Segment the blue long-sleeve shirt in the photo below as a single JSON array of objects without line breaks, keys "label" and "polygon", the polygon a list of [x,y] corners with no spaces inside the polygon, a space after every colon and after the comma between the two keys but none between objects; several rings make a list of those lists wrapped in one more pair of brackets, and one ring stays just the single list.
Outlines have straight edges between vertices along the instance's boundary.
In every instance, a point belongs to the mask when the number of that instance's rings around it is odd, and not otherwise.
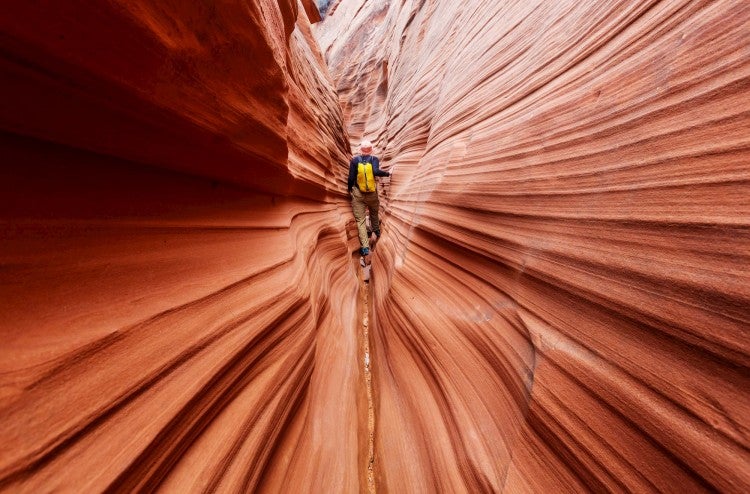
[{"label": "blue long-sleeve shirt", "polygon": [[[360,162],[360,155],[356,156],[354,156],[350,162],[348,180],[347,187],[347,191],[351,190],[356,184],[358,169],[358,165]],[[375,176],[385,177],[390,176],[390,172],[379,170],[379,160],[376,156],[366,155],[361,155],[363,157],[372,159],[367,160],[372,162],[373,174]]]}]

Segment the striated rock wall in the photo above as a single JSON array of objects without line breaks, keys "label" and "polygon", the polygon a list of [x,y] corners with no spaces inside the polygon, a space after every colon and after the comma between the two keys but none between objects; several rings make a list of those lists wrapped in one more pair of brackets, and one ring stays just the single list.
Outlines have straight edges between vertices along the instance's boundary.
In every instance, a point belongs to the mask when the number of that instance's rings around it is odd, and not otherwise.
[{"label": "striated rock wall", "polygon": [[347,148],[340,109],[321,55],[311,33],[307,13],[318,11],[310,0],[202,2],[101,1],[31,2],[4,2],[0,24],[0,340],[0,488],[3,492],[204,491],[351,492],[359,490],[358,468],[366,452],[357,438],[363,397],[356,365],[356,276],[351,268],[346,226],[350,219],[342,184]]},{"label": "striated rock wall", "polygon": [[393,492],[551,492],[614,491],[747,492],[750,487],[750,343],[750,193],[750,9],[739,1],[479,1],[419,0],[385,1],[343,0],[335,3],[315,31],[334,78],[352,141],[370,137],[394,177],[384,185],[384,232],[374,263],[373,366],[376,397],[376,477],[379,490]]}]

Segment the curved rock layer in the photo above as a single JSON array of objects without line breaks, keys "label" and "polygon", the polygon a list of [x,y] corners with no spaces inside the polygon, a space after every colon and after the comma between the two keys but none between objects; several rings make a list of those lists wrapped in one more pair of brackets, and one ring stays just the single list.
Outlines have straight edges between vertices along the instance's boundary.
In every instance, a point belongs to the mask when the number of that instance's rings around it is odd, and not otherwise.
[{"label": "curved rock layer", "polygon": [[374,262],[374,386],[377,397],[376,465],[378,489],[391,492],[463,492],[702,491],[747,492],[750,488],[750,342],[750,166],[750,8],[737,1],[486,1],[416,0],[386,1],[340,0],[315,30],[336,83],[351,138],[370,137],[394,177],[384,185],[384,234]]},{"label": "curved rock layer", "polygon": [[341,183],[348,150],[338,103],[306,13],[318,11],[308,0],[202,2],[102,1],[28,2],[4,2],[0,25],[0,156],[0,339],[0,490],[7,492],[204,491],[355,492],[360,484],[358,469],[366,453],[358,438],[363,394],[356,365],[356,283],[346,231],[350,218]]}]

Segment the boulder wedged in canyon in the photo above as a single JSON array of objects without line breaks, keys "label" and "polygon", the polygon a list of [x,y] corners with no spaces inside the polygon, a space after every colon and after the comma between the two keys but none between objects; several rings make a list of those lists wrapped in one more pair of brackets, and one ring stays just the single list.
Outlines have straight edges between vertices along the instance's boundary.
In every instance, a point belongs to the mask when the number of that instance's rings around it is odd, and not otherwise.
[{"label": "boulder wedged in canyon", "polygon": [[750,9],[740,1],[489,1],[411,0],[375,2],[343,0],[333,3],[324,21],[313,28],[334,77],[352,141],[369,137],[394,177],[382,189],[384,231],[374,263],[373,385],[376,397],[376,477],[378,489],[390,492],[675,492],[747,492],[750,488],[750,342],[750,199]]},{"label": "boulder wedged in canyon", "polygon": [[204,491],[347,492],[359,490],[363,450],[358,433],[362,402],[356,356],[356,281],[345,227],[351,222],[343,191],[347,146],[340,109],[306,13],[318,13],[311,1],[160,2],[126,1],[4,2],[1,18],[0,209],[0,488],[3,492]]}]

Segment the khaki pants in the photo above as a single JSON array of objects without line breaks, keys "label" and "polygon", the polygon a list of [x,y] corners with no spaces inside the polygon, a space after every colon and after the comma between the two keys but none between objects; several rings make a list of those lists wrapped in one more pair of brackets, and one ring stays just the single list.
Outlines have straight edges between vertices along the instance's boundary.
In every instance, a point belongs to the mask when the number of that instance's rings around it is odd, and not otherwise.
[{"label": "khaki pants", "polygon": [[370,213],[370,220],[373,231],[380,230],[378,213],[379,207],[379,200],[377,191],[371,192],[361,192],[356,186],[352,190],[352,209],[357,224],[358,234],[361,246],[369,248],[369,237],[367,233],[366,222],[366,207],[369,207]]}]

